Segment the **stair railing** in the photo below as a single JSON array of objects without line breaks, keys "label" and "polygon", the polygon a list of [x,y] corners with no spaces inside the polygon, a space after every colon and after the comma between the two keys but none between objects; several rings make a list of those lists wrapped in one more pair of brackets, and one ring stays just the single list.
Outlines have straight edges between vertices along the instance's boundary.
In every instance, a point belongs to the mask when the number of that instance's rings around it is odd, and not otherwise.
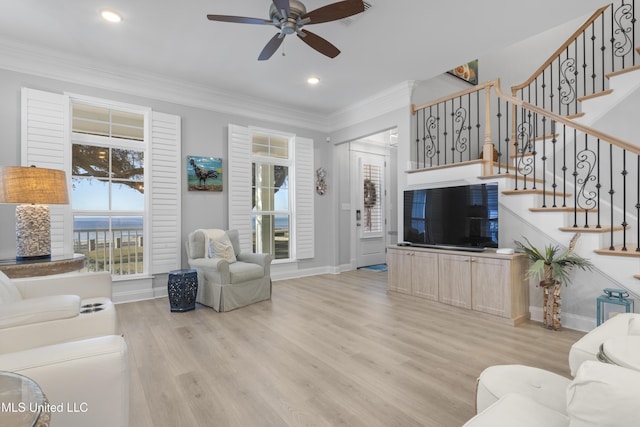
[{"label": "stair railing", "polygon": [[[482,174],[486,177],[510,177],[514,192],[533,192],[541,194],[539,208],[560,208],[571,211],[573,218],[573,228],[609,228],[609,249],[627,251],[631,241],[628,230],[633,224],[636,234],[634,251],[640,251],[640,171],[640,147],[599,131],[523,100],[504,94],[497,79],[411,109],[415,118],[415,136],[412,159],[417,170],[475,162],[482,162]],[[623,231],[620,238],[616,231]]]},{"label": "stair railing", "polygon": [[607,75],[636,64],[635,47],[638,43],[635,25],[635,0],[622,0],[599,9],[524,82],[511,88],[513,96],[557,114],[573,117],[579,114],[579,100],[607,90]]}]

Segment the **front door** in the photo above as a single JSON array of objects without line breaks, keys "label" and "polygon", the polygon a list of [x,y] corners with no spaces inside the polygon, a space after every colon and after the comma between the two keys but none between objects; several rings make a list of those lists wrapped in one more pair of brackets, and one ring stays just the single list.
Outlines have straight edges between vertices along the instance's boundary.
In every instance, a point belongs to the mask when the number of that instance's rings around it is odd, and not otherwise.
[{"label": "front door", "polygon": [[386,156],[377,154],[355,152],[356,168],[358,175],[354,180],[357,184],[355,210],[355,215],[357,239],[357,267],[386,263],[386,216],[385,212],[387,190],[385,186]]}]

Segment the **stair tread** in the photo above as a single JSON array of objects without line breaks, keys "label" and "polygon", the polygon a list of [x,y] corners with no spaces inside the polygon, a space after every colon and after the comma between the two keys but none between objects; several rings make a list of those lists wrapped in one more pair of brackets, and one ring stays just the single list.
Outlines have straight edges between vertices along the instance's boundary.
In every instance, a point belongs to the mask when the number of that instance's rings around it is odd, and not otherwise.
[{"label": "stair tread", "polygon": [[595,98],[602,96],[605,96],[612,93],[614,89],[608,89],[592,94],[583,96],[576,99],[580,102]]},{"label": "stair tread", "polygon": [[579,118],[585,116],[585,114],[584,112],[580,112],[578,113],[577,113],[565,116],[568,119],[574,119]]},{"label": "stair tread", "polygon": [[640,64],[637,65],[631,66],[630,66],[620,70],[606,74],[605,77],[609,79],[616,76],[620,75],[637,70],[640,70]]},{"label": "stair tread", "polygon": [[[479,176],[478,179],[494,179],[503,178],[514,179],[523,180],[522,175],[516,175],[512,173],[495,173],[497,174],[483,176]],[[535,178],[535,182],[539,183],[543,183],[542,179]],[[531,178],[527,178],[527,182],[531,182],[534,180]]]},{"label": "stair tread", "polygon": [[635,250],[636,244],[627,244],[627,251],[622,251],[622,245],[618,245],[614,246],[614,250],[610,250],[609,248],[595,250],[594,252],[601,255],[616,256],[636,257],[640,258],[640,251]]},{"label": "stair tread", "polygon": [[[562,231],[575,232],[577,231],[587,233],[607,233],[613,231],[622,231],[624,228],[621,226],[601,226],[599,229],[594,226],[589,227],[558,227]],[[629,229],[629,227],[626,228]]]}]

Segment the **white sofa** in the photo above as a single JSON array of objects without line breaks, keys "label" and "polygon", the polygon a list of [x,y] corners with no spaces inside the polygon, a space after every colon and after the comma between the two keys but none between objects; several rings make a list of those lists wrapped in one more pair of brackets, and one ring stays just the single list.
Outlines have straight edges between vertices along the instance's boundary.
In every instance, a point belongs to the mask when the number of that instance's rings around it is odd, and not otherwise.
[{"label": "white sofa", "polygon": [[51,427],[97,426],[112,427],[127,427],[129,420],[129,365],[127,345],[123,337],[119,335],[115,308],[111,300],[112,285],[110,273],[74,273],[19,279],[10,279],[0,271],[0,370],[14,372],[29,377],[39,384],[55,412],[51,411]]},{"label": "white sofa", "polygon": [[584,361],[591,360],[596,360],[601,346],[607,339],[632,335],[640,335],[640,314],[634,313],[622,313],[612,317],[585,335],[572,346],[569,353],[569,364],[571,375],[575,376],[579,367]]},{"label": "white sofa", "polygon": [[[580,365],[573,380],[560,381],[554,386],[549,385],[543,392],[534,391],[535,386],[516,387],[512,392],[504,388],[505,393],[486,408],[479,408],[480,412],[466,423],[463,427],[570,427],[624,427],[640,425],[640,372],[619,366],[588,360]],[[554,405],[549,404],[544,399],[550,399]]]},{"label": "white sofa", "polygon": [[0,354],[0,370],[14,372],[33,379],[42,389],[50,405],[55,408],[55,412],[51,411],[50,427],[127,427],[129,423],[129,384],[130,378],[127,346],[122,336],[110,335],[32,348],[16,352]]},{"label": "white sofa", "polygon": [[10,279],[0,271],[0,353],[9,353],[46,345],[98,336],[118,334],[117,318],[114,305],[111,300],[111,276],[108,272],[94,273],[74,273],[19,279]]}]

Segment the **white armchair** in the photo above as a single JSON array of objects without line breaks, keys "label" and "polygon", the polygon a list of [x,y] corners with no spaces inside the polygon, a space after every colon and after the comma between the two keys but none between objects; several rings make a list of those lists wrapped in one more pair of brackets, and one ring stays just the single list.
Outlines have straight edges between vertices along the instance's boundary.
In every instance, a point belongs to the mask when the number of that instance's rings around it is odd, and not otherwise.
[{"label": "white armchair", "polygon": [[220,312],[228,311],[271,298],[271,284],[270,269],[272,258],[271,254],[253,253],[245,253],[240,251],[238,230],[197,230],[189,234],[186,246],[189,267],[197,270],[198,282],[197,302],[211,307]]},{"label": "white armchair", "polygon": [[117,321],[115,308],[111,300],[111,277],[109,273],[75,273],[20,279],[10,279],[0,271],[0,354],[18,351],[68,341],[100,336],[117,334]]}]

